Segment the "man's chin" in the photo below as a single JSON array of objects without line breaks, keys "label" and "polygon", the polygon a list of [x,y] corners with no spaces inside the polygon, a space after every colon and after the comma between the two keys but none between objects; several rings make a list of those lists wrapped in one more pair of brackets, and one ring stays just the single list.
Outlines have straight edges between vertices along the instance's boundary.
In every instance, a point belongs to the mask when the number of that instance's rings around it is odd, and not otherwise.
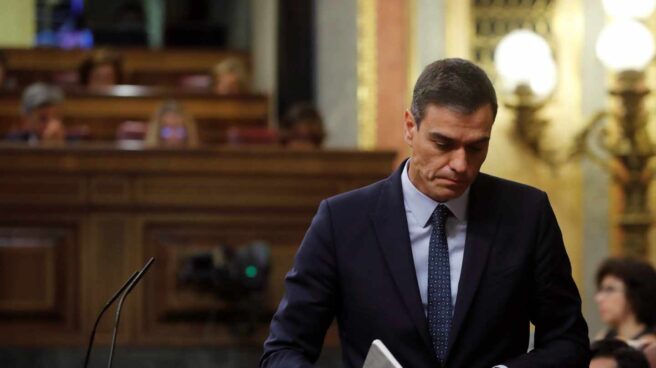
[{"label": "man's chin", "polygon": [[460,197],[464,192],[466,188],[461,188],[459,187],[455,188],[445,187],[441,187],[443,188],[436,189],[432,191],[429,196],[434,200],[440,202],[444,202]]}]

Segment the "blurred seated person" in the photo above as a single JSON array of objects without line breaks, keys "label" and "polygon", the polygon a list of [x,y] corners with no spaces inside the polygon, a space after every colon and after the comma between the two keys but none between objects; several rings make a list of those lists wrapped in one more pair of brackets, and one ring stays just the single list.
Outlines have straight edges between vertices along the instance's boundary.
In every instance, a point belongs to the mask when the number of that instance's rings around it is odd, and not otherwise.
[{"label": "blurred seated person", "polygon": [[212,70],[213,84],[213,92],[220,95],[231,95],[246,94],[250,92],[248,74],[245,66],[241,60],[236,58],[228,58],[214,66]]},{"label": "blurred seated person", "polygon": [[34,83],[26,88],[22,94],[21,105],[21,117],[20,126],[13,129],[7,134],[6,139],[10,141],[19,141],[32,143],[43,142],[63,142],[65,139],[65,130],[60,117],[60,106],[64,99],[62,91],[56,87],[42,83]]},{"label": "blurred seated person", "polygon": [[0,89],[2,89],[6,87],[7,81],[7,77],[8,61],[4,53],[0,50]]},{"label": "blurred seated person", "polygon": [[265,145],[276,146],[279,140],[278,133],[277,131],[267,128],[257,127],[250,127],[246,128],[233,126],[226,131],[227,144],[235,146],[244,145]]},{"label": "blurred seated person", "polygon": [[109,50],[101,49],[95,51],[82,62],[78,69],[79,83],[88,88],[93,89],[111,87],[121,83],[122,71],[122,61],[119,55]]},{"label": "blurred seated person", "polygon": [[297,103],[288,109],[281,123],[281,143],[287,147],[297,149],[316,149],[321,147],[325,138],[325,134],[322,117],[318,110],[312,105],[307,103]]},{"label": "blurred seated person", "polygon": [[615,259],[611,258],[605,261],[599,269],[596,278],[598,289],[595,298],[602,321],[608,326],[607,330],[599,334],[597,338],[615,338],[627,341],[632,346],[639,348],[656,341],[656,331],[655,327],[656,319],[656,270],[647,262],[629,258]]},{"label": "blurred seated person", "polygon": [[591,344],[591,355],[590,368],[650,368],[649,363],[645,356],[642,352],[631,347],[626,342],[615,339],[603,339],[595,342]]},{"label": "blurred seated person", "polygon": [[129,120],[121,123],[117,128],[116,135],[117,143],[124,146],[126,145],[130,146],[139,147],[144,143],[146,137],[147,131],[147,124],[141,121],[133,121]]},{"label": "blurred seated person", "polygon": [[11,78],[9,74],[9,64],[8,59],[5,53],[0,49],[0,90],[5,89],[11,89],[16,87],[17,82],[15,78]]},{"label": "blurred seated person", "polygon": [[185,147],[197,147],[199,142],[196,123],[191,116],[187,114],[180,104],[175,101],[166,101],[159,106],[152,119],[149,123],[146,135],[146,145],[152,147],[174,147],[178,148]]}]

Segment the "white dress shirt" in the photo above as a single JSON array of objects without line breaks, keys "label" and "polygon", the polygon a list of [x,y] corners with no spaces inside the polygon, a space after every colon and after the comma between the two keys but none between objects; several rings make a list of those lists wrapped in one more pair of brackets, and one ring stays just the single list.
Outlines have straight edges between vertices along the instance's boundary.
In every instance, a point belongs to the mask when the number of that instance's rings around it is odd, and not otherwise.
[{"label": "white dress shirt", "polygon": [[[411,160],[407,160],[401,177],[405,209],[413,257],[421,298],[425,314],[427,314],[428,302],[427,296],[428,292],[428,261],[430,236],[432,229],[429,220],[436,206],[440,204],[419,191],[410,180],[408,173],[408,166]],[[444,202],[454,216],[448,217],[446,224],[447,240],[449,251],[450,276],[451,286],[452,304],[455,309],[459,282],[461,274],[466,239],[467,225],[467,208],[469,196],[469,187],[460,197]],[[492,368],[508,368],[504,365],[497,365]]]},{"label": "white dress shirt", "polygon": [[[432,229],[429,220],[434,210],[439,203],[430,198],[418,190],[410,180],[408,173],[409,159],[405,165],[401,178],[405,209],[413,257],[420,294],[425,313],[427,313],[428,303],[428,265],[430,236]],[[467,226],[467,208],[469,193],[469,187],[460,197],[448,201],[444,203],[449,209],[453,215],[448,217],[446,224],[447,241],[449,250],[450,275],[452,303],[454,308],[456,302],[465,246]]]}]

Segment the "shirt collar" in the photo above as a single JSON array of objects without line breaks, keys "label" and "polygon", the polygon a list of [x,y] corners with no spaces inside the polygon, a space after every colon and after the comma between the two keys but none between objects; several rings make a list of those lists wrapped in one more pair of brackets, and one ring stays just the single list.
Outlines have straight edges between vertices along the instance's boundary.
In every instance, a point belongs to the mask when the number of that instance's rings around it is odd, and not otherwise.
[{"label": "shirt collar", "polygon": [[[427,196],[418,189],[411,181],[409,177],[408,170],[410,159],[406,161],[401,177],[404,202],[406,209],[413,213],[417,221],[421,224],[428,224],[428,221],[436,207],[440,203]],[[467,209],[470,187],[468,187],[462,195],[456,198],[449,200],[444,203],[459,221],[466,221],[467,217]]]}]

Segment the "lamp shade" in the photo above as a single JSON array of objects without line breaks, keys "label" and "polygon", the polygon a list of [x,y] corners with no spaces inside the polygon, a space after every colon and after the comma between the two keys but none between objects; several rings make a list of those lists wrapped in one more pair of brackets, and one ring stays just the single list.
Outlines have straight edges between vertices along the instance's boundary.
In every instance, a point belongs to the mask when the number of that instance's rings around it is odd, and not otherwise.
[{"label": "lamp shade", "polygon": [[620,18],[636,18],[643,19],[648,17],[654,10],[656,6],[656,0],[603,0],[602,3],[607,14],[613,17]]},{"label": "lamp shade", "polygon": [[497,73],[501,78],[504,90],[508,93],[514,92],[519,85],[527,85],[539,100],[548,96],[555,87],[557,76],[555,63],[549,46],[545,39],[536,33],[528,30],[516,30],[505,36],[500,42],[495,50],[494,63]]},{"label": "lamp shade", "polygon": [[654,37],[646,26],[636,20],[628,19],[620,19],[612,22],[605,26],[601,33],[597,41],[596,50],[597,55],[606,68],[618,72],[632,70],[640,71],[644,70],[654,57]]}]

